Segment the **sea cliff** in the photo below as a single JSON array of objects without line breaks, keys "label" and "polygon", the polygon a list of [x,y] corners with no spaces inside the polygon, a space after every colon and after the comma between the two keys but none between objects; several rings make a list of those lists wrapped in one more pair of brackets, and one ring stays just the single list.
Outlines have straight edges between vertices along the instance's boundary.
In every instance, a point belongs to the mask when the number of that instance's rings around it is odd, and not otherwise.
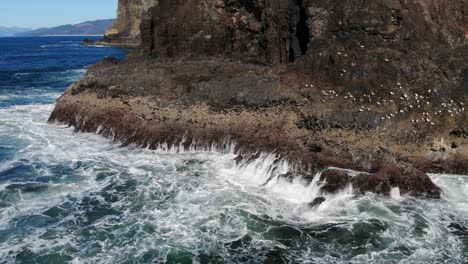
[{"label": "sea cliff", "polygon": [[143,17],[150,7],[156,6],[158,0],[120,0],[118,4],[117,17],[113,24],[105,33],[103,41],[99,44],[118,46],[135,47],[139,45],[141,41],[140,32],[140,25]]},{"label": "sea cliff", "polygon": [[[284,177],[311,177],[313,172],[324,171],[322,177],[328,184],[323,191],[335,191],[350,184],[358,191],[389,194],[393,187],[399,187],[401,192],[419,196],[440,197],[440,190],[425,173],[433,172],[468,173],[468,115],[465,108],[468,103],[468,57],[466,12],[463,0],[394,1],[382,0],[363,1],[261,0],[244,1],[240,0],[160,0],[130,21],[119,19],[133,3],[141,8],[141,1],[121,0],[119,4],[118,32],[127,32],[118,40],[131,47],[139,37],[127,37],[140,35],[141,42],[125,61],[107,59],[91,67],[83,80],[75,83],[59,100],[49,121],[73,125],[77,131],[98,132],[119,142],[153,148],[170,145],[194,148],[235,143],[239,160],[255,159],[260,152],[272,152],[296,165],[297,169]],[[351,169],[360,173],[351,175],[335,168]],[[138,34],[133,28],[140,23]]]}]

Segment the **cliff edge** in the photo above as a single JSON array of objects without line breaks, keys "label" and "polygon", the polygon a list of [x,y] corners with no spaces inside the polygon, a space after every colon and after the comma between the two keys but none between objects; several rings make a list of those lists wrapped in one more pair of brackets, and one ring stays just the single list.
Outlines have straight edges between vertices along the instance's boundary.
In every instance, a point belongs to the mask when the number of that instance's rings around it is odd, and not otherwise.
[{"label": "cliff edge", "polygon": [[[154,148],[170,145],[186,148],[202,148],[234,142],[241,162],[257,157],[260,152],[278,153],[278,160],[286,159],[296,165],[295,176],[308,178],[312,172],[332,171],[323,177],[335,190],[351,184],[359,191],[389,194],[392,187],[399,187],[401,192],[425,197],[440,197],[440,191],[423,172],[468,173],[468,114],[465,108],[468,103],[468,51],[464,0],[430,0],[425,1],[351,0],[254,0],[250,1],[234,0],[160,0],[143,15],[140,28],[142,44],[124,61],[107,59],[90,68],[83,80],[76,83],[60,98],[50,120],[72,125],[79,131],[98,132],[120,142]],[[333,170],[334,166],[363,172],[357,175],[342,174]]]},{"label": "cliff edge", "polygon": [[112,26],[108,28],[104,35],[104,38],[101,44],[113,45],[118,46],[135,47],[139,45],[141,41],[140,26],[143,17],[150,7],[154,6],[159,2],[156,0],[120,0],[118,4],[117,17]]}]

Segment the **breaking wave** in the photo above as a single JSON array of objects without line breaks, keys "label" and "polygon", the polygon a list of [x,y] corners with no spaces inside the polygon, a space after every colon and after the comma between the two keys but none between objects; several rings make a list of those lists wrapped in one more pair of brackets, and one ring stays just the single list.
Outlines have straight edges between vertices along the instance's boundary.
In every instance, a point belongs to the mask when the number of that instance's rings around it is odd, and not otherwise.
[{"label": "breaking wave", "polygon": [[[277,175],[290,171],[290,163],[277,161],[277,157],[266,153],[253,161],[236,164],[232,146],[219,149],[214,146],[208,149],[183,151],[179,148],[162,147],[158,150],[131,147],[121,147],[95,134],[74,133],[72,128],[45,124],[53,104],[17,106],[0,109],[0,135],[16,135],[5,142],[21,141],[24,145],[14,148],[14,158],[0,161],[0,229],[5,235],[0,244],[0,259],[8,262],[24,258],[39,260],[52,258],[87,263],[114,263],[144,261],[179,263],[226,261],[269,261],[329,263],[429,263],[449,261],[453,263],[466,263],[468,204],[468,177],[452,175],[430,175],[447,195],[441,200],[428,200],[402,196],[394,189],[392,198],[371,194],[356,196],[350,187],[334,195],[325,195],[326,201],[312,209],[307,205],[317,197],[322,196],[317,175],[309,184],[297,178],[291,182]],[[0,149],[8,149],[8,144],[1,144]]]}]

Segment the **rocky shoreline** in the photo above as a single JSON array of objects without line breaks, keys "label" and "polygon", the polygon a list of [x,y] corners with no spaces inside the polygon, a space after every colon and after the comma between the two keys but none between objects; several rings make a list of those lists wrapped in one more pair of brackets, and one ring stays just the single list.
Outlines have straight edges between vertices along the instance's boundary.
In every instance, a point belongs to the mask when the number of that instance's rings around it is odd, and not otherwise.
[{"label": "rocky shoreline", "polygon": [[[74,126],[77,131],[100,133],[124,144],[135,144],[151,148],[164,144],[198,148],[235,142],[240,161],[255,158],[259,152],[274,153],[296,165],[295,175],[307,178],[309,174],[327,170],[322,179],[328,183],[323,191],[334,192],[350,184],[363,193],[369,191],[389,195],[392,187],[399,187],[401,193],[435,198],[440,197],[440,189],[422,172],[468,173],[468,114],[464,107],[468,104],[467,30],[463,25],[463,13],[456,1],[433,0],[423,3],[372,1],[357,4],[353,1],[251,1],[220,1],[198,0],[177,2],[161,0],[148,10],[141,22],[141,45],[124,61],[107,59],[91,67],[83,80],[76,83],[60,98],[50,120]],[[332,166],[364,172],[355,176],[327,169]]]}]

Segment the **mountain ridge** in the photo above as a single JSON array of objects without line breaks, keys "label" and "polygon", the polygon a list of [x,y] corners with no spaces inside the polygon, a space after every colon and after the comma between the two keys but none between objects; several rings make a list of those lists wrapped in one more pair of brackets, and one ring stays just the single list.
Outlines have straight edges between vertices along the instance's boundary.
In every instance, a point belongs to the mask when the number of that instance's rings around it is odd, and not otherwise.
[{"label": "mountain ridge", "polygon": [[70,24],[62,25],[55,27],[45,28],[41,28],[34,30],[14,34],[14,36],[20,37],[35,36],[52,36],[75,35],[81,36],[92,35],[104,35],[104,33],[113,23],[115,19],[104,19],[100,20],[86,21],[81,23],[75,24]]},{"label": "mountain ridge", "polygon": [[13,35],[23,32],[30,31],[34,30],[31,28],[13,27],[6,27],[0,26],[0,37],[8,37],[15,36]]}]

